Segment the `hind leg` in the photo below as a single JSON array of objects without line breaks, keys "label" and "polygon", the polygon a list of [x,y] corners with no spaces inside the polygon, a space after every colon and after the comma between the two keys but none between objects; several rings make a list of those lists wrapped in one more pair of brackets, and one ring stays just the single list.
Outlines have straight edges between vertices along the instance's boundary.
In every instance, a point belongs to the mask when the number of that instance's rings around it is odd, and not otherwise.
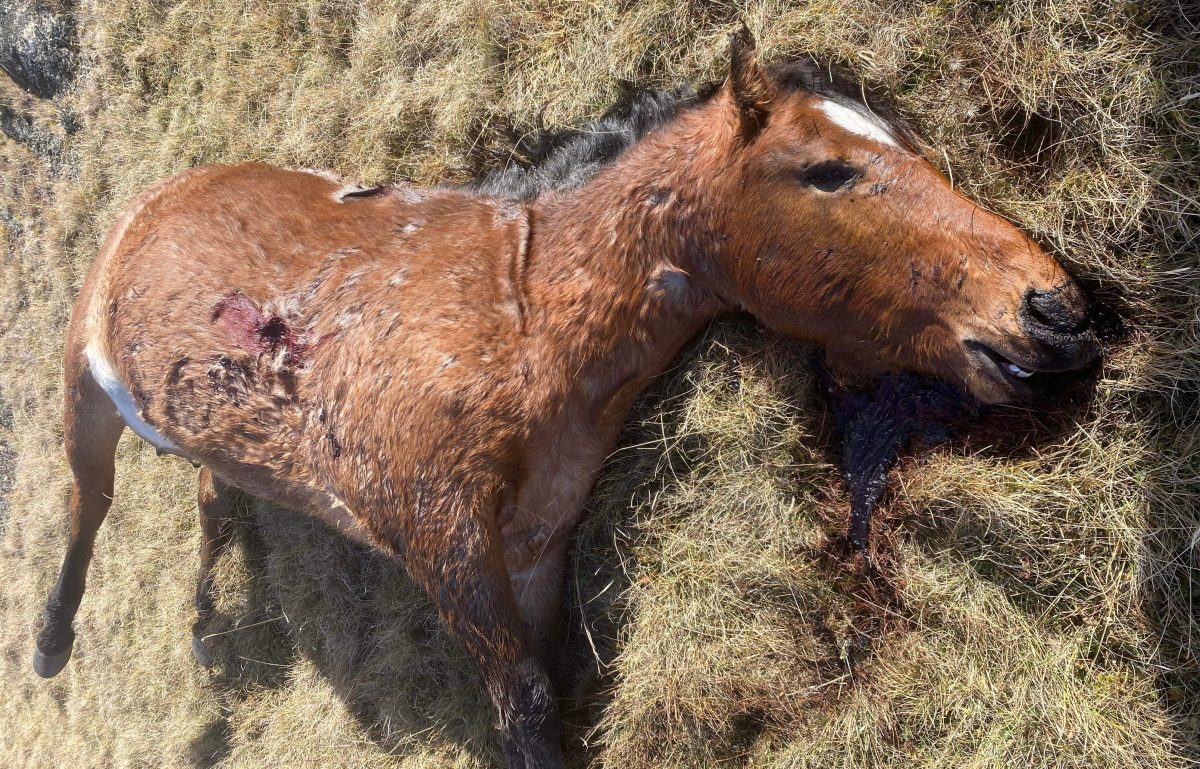
[{"label": "hind leg", "polygon": [[34,660],[35,671],[42,677],[52,677],[62,670],[69,660],[74,639],[72,623],[80,604],[97,531],[106,516],[112,501],[115,451],[124,423],[106,394],[95,381],[80,352],[67,356],[65,368],[64,443],[73,478],[70,506],[70,535],[59,577],[47,600],[42,627],[37,639]]},{"label": "hind leg", "polygon": [[236,503],[238,490],[213,477],[208,468],[201,468],[198,481],[198,506],[202,538],[200,552],[200,564],[195,599],[197,617],[192,630],[192,652],[197,662],[204,667],[212,666],[213,659],[206,643],[205,630],[212,617],[214,609],[212,570],[216,561],[228,548],[232,541],[232,514]]}]

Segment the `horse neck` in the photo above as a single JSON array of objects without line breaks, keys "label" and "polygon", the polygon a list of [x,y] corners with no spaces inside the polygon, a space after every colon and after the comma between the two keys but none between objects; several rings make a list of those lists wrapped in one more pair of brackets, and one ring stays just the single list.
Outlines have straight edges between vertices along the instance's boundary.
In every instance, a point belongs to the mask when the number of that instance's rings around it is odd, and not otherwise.
[{"label": "horse neck", "polygon": [[649,136],[582,187],[570,193],[540,198],[531,205],[532,232],[522,284],[528,306],[529,330],[548,347],[544,352],[561,368],[576,372],[585,387],[599,394],[633,380],[649,379],[666,367],[682,345],[729,305],[708,287],[706,260],[712,247],[719,248],[703,179],[696,174],[693,150],[677,134]]}]

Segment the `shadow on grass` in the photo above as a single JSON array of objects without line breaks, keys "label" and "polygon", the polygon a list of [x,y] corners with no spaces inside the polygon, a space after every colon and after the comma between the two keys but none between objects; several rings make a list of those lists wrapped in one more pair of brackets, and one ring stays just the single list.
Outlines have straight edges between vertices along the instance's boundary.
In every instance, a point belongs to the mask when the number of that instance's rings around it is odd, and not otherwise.
[{"label": "shadow on grass", "polygon": [[215,663],[210,671],[209,684],[215,692],[220,712],[189,744],[187,759],[195,768],[204,769],[218,765],[231,753],[233,728],[229,718],[235,707],[250,692],[281,688],[286,682],[289,668],[295,658],[293,647],[279,622],[280,607],[276,592],[269,578],[267,567],[270,550],[262,535],[246,500],[242,500],[236,507],[234,528],[235,546],[244,562],[250,577],[240,601],[233,612],[216,612],[207,628]]},{"label": "shadow on grass", "polygon": [[[499,741],[487,739],[494,733],[492,708],[479,675],[440,625],[432,604],[409,578],[401,563],[349,540],[322,525],[248,498],[244,513],[238,517],[235,529],[251,577],[236,620],[219,613],[210,625],[215,663],[210,681],[225,714],[232,714],[243,701],[264,691],[293,685],[304,663],[310,664],[345,707],[365,736],[384,752],[403,755],[420,743],[465,747],[484,765],[500,763]],[[215,720],[192,742],[191,761],[197,767],[211,767],[229,754],[232,732],[227,716]]]}]

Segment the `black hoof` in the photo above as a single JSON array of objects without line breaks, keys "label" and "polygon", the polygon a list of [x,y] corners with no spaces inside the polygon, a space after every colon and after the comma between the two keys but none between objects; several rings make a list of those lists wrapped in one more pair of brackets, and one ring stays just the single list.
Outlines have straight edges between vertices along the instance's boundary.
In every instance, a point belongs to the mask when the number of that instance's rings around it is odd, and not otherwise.
[{"label": "black hoof", "polygon": [[65,650],[56,653],[46,654],[39,650],[35,650],[33,663],[35,672],[42,678],[51,678],[61,672],[71,658],[72,646],[68,646]]},{"label": "black hoof", "polygon": [[199,635],[193,635],[191,645],[192,653],[195,660],[201,667],[208,668],[212,666],[214,662],[205,642]]}]

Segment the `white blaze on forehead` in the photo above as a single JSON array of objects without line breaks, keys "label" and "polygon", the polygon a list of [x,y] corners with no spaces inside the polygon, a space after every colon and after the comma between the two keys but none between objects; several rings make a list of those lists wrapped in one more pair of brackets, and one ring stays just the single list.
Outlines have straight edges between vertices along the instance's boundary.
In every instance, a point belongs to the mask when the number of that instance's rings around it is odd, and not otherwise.
[{"label": "white blaze on forehead", "polygon": [[818,104],[818,108],[836,125],[847,131],[866,137],[885,145],[895,147],[899,146],[894,137],[883,122],[875,116],[855,109],[831,100],[825,99]]}]

